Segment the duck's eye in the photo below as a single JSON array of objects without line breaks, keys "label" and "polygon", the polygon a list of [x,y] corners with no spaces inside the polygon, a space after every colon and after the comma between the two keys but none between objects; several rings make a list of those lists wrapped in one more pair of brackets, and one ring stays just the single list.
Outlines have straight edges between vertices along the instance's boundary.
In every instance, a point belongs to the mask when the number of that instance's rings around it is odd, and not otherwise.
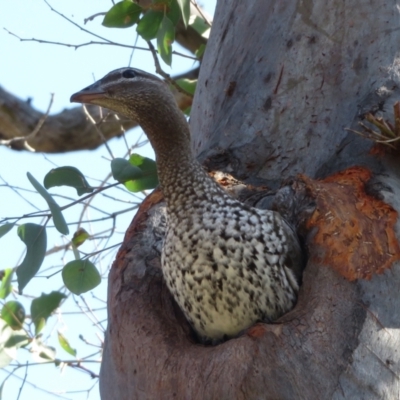
[{"label": "duck's eye", "polygon": [[136,77],[136,75],[134,71],[130,69],[127,70],[126,70],[122,73],[122,77],[127,78],[132,78]]}]

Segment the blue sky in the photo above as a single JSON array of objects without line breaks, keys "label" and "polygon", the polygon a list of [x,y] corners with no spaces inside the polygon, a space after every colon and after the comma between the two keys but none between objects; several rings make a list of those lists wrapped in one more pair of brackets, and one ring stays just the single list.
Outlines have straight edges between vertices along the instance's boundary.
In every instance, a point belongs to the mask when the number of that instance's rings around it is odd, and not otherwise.
[{"label": "blue sky", "polygon": [[[114,69],[127,65],[131,56],[131,50],[115,46],[86,46],[76,50],[67,47],[31,42],[22,42],[0,29],[0,85],[22,99],[32,98],[32,105],[43,112],[48,106],[51,92],[55,95],[51,113],[56,113],[65,108],[73,107],[69,102],[70,95]],[[16,191],[4,186],[4,182],[23,188],[32,189],[26,177],[28,171],[40,181],[53,166],[73,165],[91,178],[90,182],[94,185],[109,174],[109,154],[104,148],[57,155],[32,154],[13,151],[0,146],[0,190],[1,218],[32,212],[32,206],[27,203],[26,197],[40,209],[46,208],[43,200],[33,192]],[[71,359],[57,344],[57,330],[65,335],[81,357],[95,352],[98,348],[85,345],[78,337],[82,334],[88,342],[98,345],[102,338],[102,328],[106,327],[105,299],[106,295],[106,274],[114,253],[110,252],[108,256],[96,258],[96,265],[104,274],[103,285],[83,297],[69,298],[58,315],[53,317],[43,336],[47,343],[57,349],[57,358]],[[46,399],[99,399],[97,383],[84,374],[71,368],[57,369],[52,365],[37,365],[27,368],[19,368],[14,377],[8,379],[3,392],[3,399],[17,399],[21,387],[20,400]],[[85,43],[95,39],[64,20],[51,10],[43,0],[14,0],[0,5],[0,26],[23,38],[34,38],[73,44]],[[41,276],[29,283],[25,292],[27,296],[37,296],[63,287],[59,272],[64,263],[73,260],[71,252],[57,251],[53,256],[46,258]],[[51,5],[60,12],[82,26],[84,19],[99,12],[107,11],[112,3],[108,0],[72,0],[68,1],[52,0]],[[14,230],[0,240],[1,269],[13,267],[19,264],[25,248]],[[116,42],[131,44],[135,43],[135,29],[108,29],[101,26],[102,16],[84,25],[87,29]],[[136,197],[117,189],[109,198],[103,196],[94,201],[96,206],[109,212],[126,208],[137,202]],[[135,51],[132,57],[132,66],[154,73],[153,60],[149,53],[144,51]],[[84,228],[101,237],[90,245],[101,248],[107,242],[101,238],[102,231],[107,232],[111,229],[109,221],[102,225],[90,224]],[[164,65],[165,71],[173,74],[188,70],[194,65],[191,60],[174,57],[172,71]],[[124,232],[134,214],[130,212],[117,220],[117,233],[112,237],[117,243],[122,241]],[[48,238],[48,249],[67,244],[69,239],[52,230]],[[109,143],[115,157],[123,157],[127,150],[123,139],[114,139]],[[64,205],[77,197],[72,189],[63,189],[52,192],[58,194],[57,201]],[[70,210],[65,214],[67,221],[76,221],[83,207]],[[140,136],[140,129],[127,134],[127,142],[132,146]],[[200,1],[212,15],[215,5],[215,0]],[[153,157],[152,149],[148,145],[137,150],[140,154]],[[19,360],[36,362],[26,351],[20,350]],[[83,315],[77,314],[86,304],[97,311]],[[19,298],[29,312],[30,297]],[[10,370],[0,370],[0,384],[7,376]],[[95,218],[96,209],[87,211],[87,218]],[[98,372],[98,364],[93,364],[93,371]],[[84,251],[94,251],[89,245]],[[92,318],[98,318],[101,323],[96,323]],[[21,384],[27,371],[26,382]],[[138,46],[146,46],[139,42]]]}]

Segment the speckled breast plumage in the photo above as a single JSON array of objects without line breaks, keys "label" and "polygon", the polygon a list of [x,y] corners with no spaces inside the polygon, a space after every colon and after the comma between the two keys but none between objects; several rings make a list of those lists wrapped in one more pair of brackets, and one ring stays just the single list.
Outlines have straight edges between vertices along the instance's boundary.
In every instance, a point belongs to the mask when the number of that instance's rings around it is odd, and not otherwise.
[{"label": "speckled breast plumage", "polygon": [[273,321],[292,308],[296,302],[298,287],[298,283],[290,267],[293,261],[289,253],[292,248],[299,254],[292,254],[300,262],[298,242],[296,236],[281,217],[273,211],[251,208],[232,198],[213,182],[210,186],[202,186],[202,195],[190,193],[190,189],[181,188],[175,195],[176,202],[171,201],[168,208],[167,231],[162,254],[163,273],[168,286],[175,299],[202,340],[215,342],[238,335],[242,331],[258,321]]}]

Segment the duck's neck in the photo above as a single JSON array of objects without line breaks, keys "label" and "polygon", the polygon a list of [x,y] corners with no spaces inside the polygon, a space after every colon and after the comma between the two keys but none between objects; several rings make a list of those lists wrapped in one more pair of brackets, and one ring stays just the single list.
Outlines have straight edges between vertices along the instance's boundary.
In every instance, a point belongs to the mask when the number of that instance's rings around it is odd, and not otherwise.
[{"label": "duck's neck", "polygon": [[[159,179],[165,198],[169,207],[182,201],[187,201],[196,197],[199,193],[204,192],[205,186],[218,187],[215,183],[208,175],[194,157],[191,149],[190,132],[186,119],[179,109],[172,107],[165,108],[165,103],[162,108],[156,108],[152,114],[152,118],[141,119],[139,122],[147,135],[156,155],[157,164]],[[163,108],[167,111],[162,112]]]}]

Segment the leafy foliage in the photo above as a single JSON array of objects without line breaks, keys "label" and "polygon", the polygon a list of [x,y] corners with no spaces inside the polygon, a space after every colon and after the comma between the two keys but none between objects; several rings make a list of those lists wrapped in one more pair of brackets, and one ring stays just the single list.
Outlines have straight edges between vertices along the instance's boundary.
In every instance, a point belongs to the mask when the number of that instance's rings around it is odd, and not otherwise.
[{"label": "leafy foliage", "polygon": [[103,25],[107,27],[122,28],[126,28],[132,26],[137,22],[142,11],[142,8],[131,0],[124,0],[116,4],[109,10],[105,16],[103,21]]},{"label": "leafy foliage", "polygon": [[84,176],[81,171],[74,167],[70,166],[66,166],[53,169],[47,173],[44,179],[44,187],[47,189],[57,186],[68,186],[72,187],[76,189],[79,196],[86,193],[92,193],[94,189],[89,184]]},{"label": "leafy foliage", "polygon": [[26,316],[25,310],[23,306],[20,302],[16,301],[10,301],[5,303],[1,311],[1,318],[14,330],[18,330],[22,328],[22,325],[25,319],[25,314]]},{"label": "leafy foliage", "polygon": [[76,248],[83,244],[90,236],[88,232],[85,229],[81,228],[74,233],[72,240],[72,243]]},{"label": "leafy foliage", "polygon": [[17,268],[17,274],[19,289],[20,294],[24,288],[35,275],[38,271],[44,259],[47,245],[47,239],[46,230],[43,226],[30,223],[22,225],[18,228],[18,235],[27,247],[26,254],[22,263]]},{"label": "leafy foliage", "polygon": [[157,37],[157,33],[160,27],[163,17],[163,13],[159,11],[148,10],[140,20],[137,26],[137,33],[145,40],[149,41]]},{"label": "leafy foliage", "polygon": [[118,158],[114,159],[111,163],[111,167],[114,179],[115,179],[124,184],[127,189],[133,192],[138,192],[149,189],[152,189],[156,187],[158,183],[157,169],[155,161],[137,154],[132,154],[129,160]]},{"label": "leafy foliage", "polygon": [[176,80],[176,83],[187,92],[193,95],[194,95],[196,88],[197,84],[197,80],[183,79],[184,78]]},{"label": "leafy foliage", "polygon": [[5,235],[14,227],[15,223],[6,223],[0,226],[0,238]]},{"label": "leafy foliage", "polygon": [[50,194],[46,190],[28,171],[27,176],[34,187],[38,192],[46,201],[52,214],[54,224],[57,230],[61,233],[65,235],[69,234],[69,230],[65,220],[62,213],[61,209]]},{"label": "leafy foliage", "polygon": [[111,168],[114,179],[122,183],[123,183],[129,180],[133,180],[141,178],[143,175],[141,170],[126,160],[121,158],[114,158],[111,163]]},{"label": "leafy foliage", "polygon": [[[170,66],[172,62],[172,45],[175,40],[175,28],[181,18],[186,29],[190,25],[203,36],[208,38],[209,27],[202,18],[197,16],[192,18],[190,14],[190,0],[160,0],[154,1],[150,7],[143,8],[131,0],[124,0],[114,5],[106,14],[103,21],[104,26],[112,28],[127,28],[137,24],[136,31],[144,40],[149,41],[157,38],[157,49],[160,56],[165,63]],[[204,52],[204,45],[201,45],[196,54],[200,58]]]},{"label": "leafy foliage", "polygon": [[73,293],[79,295],[93,289],[100,284],[101,280],[101,276],[93,263],[88,260],[76,260],[68,263],[64,266],[62,273],[63,280],[66,287]]},{"label": "leafy foliage", "polygon": [[187,27],[189,21],[190,15],[190,0],[177,0],[177,2],[181,10],[183,22],[184,22],[185,27]]},{"label": "leafy foliage", "polygon": [[127,189],[133,192],[139,192],[144,190],[151,189],[155,188],[158,184],[157,167],[155,161],[146,157],[141,156],[138,154],[132,154],[129,160],[130,164],[140,169],[143,175],[139,179],[126,181],[124,184]]},{"label": "leafy foliage", "polygon": [[69,354],[75,357],[77,353],[77,351],[71,347],[71,346],[66,338],[62,333],[58,332],[58,340],[62,348]]},{"label": "leafy foliage", "polygon": [[[16,232],[26,247],[26,253],[18,267],[4,269],[0,274],[0,299],[4,300],[2,304],[0,324],[0,368],[4,367],[17,358],[18,349],[28,346],[30,357],[39,362],[48,361],[61,368],[65,365],[56,355],[56,349],[47,344],[47,330],[58,332],[56,346],[75,358],[77,351],[71,345],[64,333],[64,327],[55,329],[48,321],[55,320],[54,313],[64,323],[59,310],[69,304],[65,299],[78,299],[71,294],[80,295],[94,289],[101,281],[101,275],[97,266],[100,258],[96,254],[107,250],[106,246],[97,248],[92,252],[86,250],[94,240],[98,240],[92,248],[99,244],[101,235],[90,227],[89,234],[81,225],[92,221],[85,214],[91,206],[91,200],[106,188],[102,182],[94,187],[90,185],[82,172],[71,165],[51,169],[44,178],[43,185],[28,172],[28,179],[37,192],[46,202],[48,210],[38,211],[15,218],[5,218],[0,226],[0,238],[11,232],[3,241],[7,241],[13,232],[13,226],[19,227]],[[113,28],[133,28],[146,41],[156,41],[159,56],[166,64],[171,65],[177,24],[182,21],[185,26],[193,28],[207,39],[209,30],[202,18],[190,16],[190,0],[153,0],[150,6],[142,7],[131,0],[123,0],[112,6],[104,17],[103,26]],[[116,157],[111,164],[112,176],[120,183],[119,190],[125,186],[124,192],[133,198],[138,197],[130,192],[140,192],[156,187],[158,183],[156,163],[148,158],[133,153],[128,160]],[[59,290],[49,290],[38,297],[31,299],[32,293],[22,295],[22,292],[35,275],[50,278],[59,272],[65,285]],[[60,257],[61,263],[49,267],[55,269],[57,273],[47,273],[48,265],[42,267],[46,254],[46,249],[49,254],[53,251],[64,252],[66,256]],[[59,194],[53,188],[64,186],[75,188],[78,196],[87,195],[80,200],[72,199],[70,204],[62,205],[62,201],[68,198]],[[64,210],[80,202],[83,211],[77,223]],[[176,81],[178,85],[190,94],[194,94],[197,81],[183,79]],[[50,245],[54,248],[47,249],[47,236],[53,231],[53,224],[62,242],[55,244],[49,238]],[[25,218],[42,218],[41,223],[23,223]],[[104,235],[103,243],[108,243],[109,237],[115,233],[114,224],[108,236]],[[201,45],[195,55],[200,59],[206,46]],[[112,210],[107,216],[115,219],[119,211]],[[72,250],[75,260],[64,264]],[[18,282],[19,296],[13,288],[14,280]],[[72,226],[76,230],[72,238],[67,236]],[[10,294],[23,302],[13,300],[5,301]],[[0,398],[5,384],[5,380],[0,386]],[[137,206],[129,205],[129,212]],[[26,315],[25,310],[30,308],[30,314]],[[83,363],[84,357],[78,363]]]},{"label": "leafy foliage", "polygon": [[0,299],[4,299],[10,294],[12,289],[11,280],[13,276],[13,269],[9,268],[9,269],[4,270],[4,275],[1,281],[0,288]]},{"label": "leafy foliage", "polygon": [[43,328],[46,322],[49,317],[59,306],[61,302],[67,296],[59,291],[54,291],[49,294],[43,294],[39,297],[33,300],[31,304],[31,318],[34,323],[35,327],[35,334],[37,335]]},{"label": "leafy foliage", "polygon": [[163,60],[166,64],[170,66],[172,62],[172,44],[175,39],[175,31],[174,26],[171,20],[166,16],[164,16],[161,23],[160,28],[157,35],[157,48],[160,55]]}]

